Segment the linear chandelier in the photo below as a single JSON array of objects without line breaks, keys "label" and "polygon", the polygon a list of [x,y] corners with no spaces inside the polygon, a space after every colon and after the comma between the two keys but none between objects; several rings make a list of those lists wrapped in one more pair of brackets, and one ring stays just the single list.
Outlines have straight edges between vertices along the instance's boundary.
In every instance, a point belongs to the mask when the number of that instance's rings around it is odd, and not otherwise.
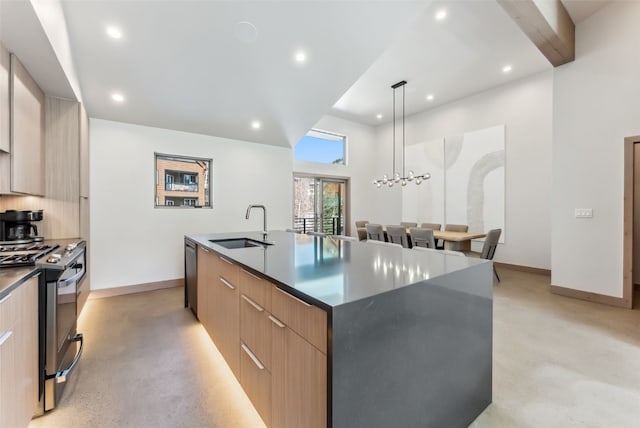
[{"label": "linear chandelier", "polygon": [[[417,175],[410,169],[407,175],[405,172],[405,88],[404,88],[407,82],[403,80],[391,86],[393,90],[393,161],[393,169],[391,177],[386,174],[384,174],[382,179],[377,179],[373,181],[377,188],[381,188],[384,184],[389,187],[393,187],[394,183],[399,183],[405,187],[407,183],[415,180],[415,184],[419,185],[425,180],[429,179],[432,176],[428,173],[425,173]],[[402,86],[402,176],[395,170],[396,162],[395,160],[396,150],[396,90]]]}]

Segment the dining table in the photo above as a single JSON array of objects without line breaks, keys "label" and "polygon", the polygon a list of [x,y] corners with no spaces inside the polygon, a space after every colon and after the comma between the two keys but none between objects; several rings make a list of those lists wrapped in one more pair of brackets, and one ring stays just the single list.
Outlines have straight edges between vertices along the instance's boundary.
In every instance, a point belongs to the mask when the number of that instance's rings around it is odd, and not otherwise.
[{"label": "dining table", "polygon": [[[464,251],[471,251],[471,240],[486,237],[486,233],[476,232],[463,232],[451,231],[433,230],[435,240],[442,240],[444,243],[444,249],[449,250],[466,252]],[[412,243],[411,238],[410,227],[405,230],[410,243]],[[388,240],[386,227],[383,227],[383,231],[385,236],[385,240]]]}]

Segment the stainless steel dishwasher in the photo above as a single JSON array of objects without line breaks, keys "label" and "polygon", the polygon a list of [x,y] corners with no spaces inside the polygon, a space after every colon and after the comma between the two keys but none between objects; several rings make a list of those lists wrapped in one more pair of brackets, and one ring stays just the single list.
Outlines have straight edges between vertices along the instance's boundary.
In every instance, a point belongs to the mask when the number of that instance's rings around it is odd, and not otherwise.
[{"label": "stainless steel dishwasher", "polygon": [[185,282],[184,286],[185,298],[184,302],[185,308],[189,306],[197,318],[197,257],[196,244],[192,241],[185,238]]}]

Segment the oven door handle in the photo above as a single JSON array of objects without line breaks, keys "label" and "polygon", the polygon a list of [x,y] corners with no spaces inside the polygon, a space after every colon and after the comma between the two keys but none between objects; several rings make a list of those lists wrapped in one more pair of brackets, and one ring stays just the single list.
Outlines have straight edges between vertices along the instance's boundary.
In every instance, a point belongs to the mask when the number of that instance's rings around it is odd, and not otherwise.
[{"label": "oven door handle", "polygon": [[64,370],[58,372],[52,375],[47,375],[46,380],[52,379],[56,379],[56,383],[61,383],[66,382],[66,378],[71,372],[75,367],[79,360],[82,354],[83,350],[83,333],[78,333],[70,340],[73,342],[80,342],[80,347],[74,359],[68,368]]},{"label": "oven door handle", "polygon": [[64,280],[58,281],[58,288],[63,288],[75,282],[80,279],[85,272],[86,271],[82,270],[81,271],[69,278]]}]

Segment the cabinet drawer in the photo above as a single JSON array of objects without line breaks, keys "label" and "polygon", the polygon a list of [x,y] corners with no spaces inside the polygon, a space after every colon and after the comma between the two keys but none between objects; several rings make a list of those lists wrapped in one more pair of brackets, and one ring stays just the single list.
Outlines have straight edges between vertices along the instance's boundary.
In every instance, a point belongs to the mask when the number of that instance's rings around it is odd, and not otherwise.
[{"label": "cabinet drawer", "polygon": [[272,286],[272,294],[271,311],[273,315],[290,328],[304,338],[322,352],[326,354],[327,336],[327,315],[325,311],[317,307],[307,303],[295,297],[275,286]]},{"label": "cabinet drawer", "polygon": [[240,382],[245,392],[251,401],[267,427],[271,426],[271,374],[260,360],[246,344],[241,343],[241,371]]},{"label": "cabinet drawer", "polygon": [[217,277],[221,277],[235,286],[237,286],[238,282],[238,277],[239,269],[238,265],[234,264],[229,260],[222,256],[216,255],[214,258],[214,273]]},{"label": "cabinet drawer", "polygon": [[272,284],[266,280],[260,278],[241,268],[239,275],[240,291],[256,303],[261,306],[267,311],[271,311],[271,288]]},{"label": "cabinet drawer", "polygon": [[4,298],[0,299],[0,336],[13,327],[15,323],[15,318],[17,314],[16,305],[19,300],[17,296],[21,289],[21,286],[19,286],[7,294]]},{"label": "cabinet drawer", "polygon": [[241,341],[247,345],[255,355],[265,366],[269,371],[271,366],[271,330],[269,314],[266,310],[255,302],[248,296],[241,294],[240,303],[240,335]]}]

